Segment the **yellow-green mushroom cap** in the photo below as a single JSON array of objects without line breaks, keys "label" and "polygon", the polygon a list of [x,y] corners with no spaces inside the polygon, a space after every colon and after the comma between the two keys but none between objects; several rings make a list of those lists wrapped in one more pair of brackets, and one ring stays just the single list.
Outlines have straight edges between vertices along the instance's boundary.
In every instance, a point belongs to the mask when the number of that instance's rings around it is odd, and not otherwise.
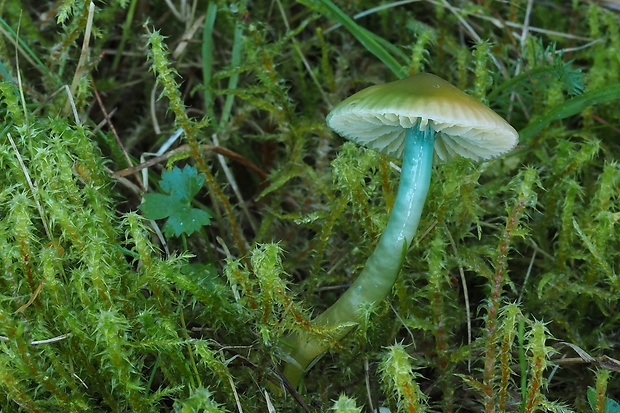
[{"label": "yellow-green mushroom cap", "polygon": [[413,127],[419,121],[420,131],[429,125],[437,132],[434,148],[437,155],[444,162],[458,155],[475,160],[485,160],[497,157],[513,149],[518,141],[518,132],[494,111],[480,103],[451,84],[437,76],[426,73],[419,73],[408,78],[384,84],[369,87],[355,94],[336,105],[327,117],[327,125],[345,138],[390,156],[402,157],[406,129]]}]

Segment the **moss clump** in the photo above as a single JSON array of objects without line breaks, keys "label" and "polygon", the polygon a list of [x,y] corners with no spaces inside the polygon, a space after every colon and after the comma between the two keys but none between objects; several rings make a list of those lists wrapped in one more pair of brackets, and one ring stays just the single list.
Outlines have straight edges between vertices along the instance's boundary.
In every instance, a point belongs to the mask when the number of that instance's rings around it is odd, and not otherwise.
[{"label": "moss clump", "polygon": [[[4,411],[326,411],[356,411],[384,406],[394,411],[600,411],[620,389],[616,365],[619,292],[620,146],[618,139],[620,80],[618,13],[603,2],[507,2],[397,3],[308,1],[179,3],[134,1],[40,3],[6,0],[0,7],[0,168],[0,409]],[[436,167],[420,227],[390,300],[368,310],[368,319],[310,370],[299,393],[285,387],[278,373],[288,356],[281,337],[302,330],[329,341],[330,333],[309,321],[335,301],[359,272],[385,225],[399,179],[393,160],[344,142],[325,127],[324,116],[335,103],[366,86],[423,71],[436,73],[489,105],[521,132],[520,146],[506,157],[477,165],[464,159]],[[159,192],[163,171],[177,166],[195,171],[206,183],[185,206],[209,212],[213,220],[190,235],[163,236],[164,221],[149,222],[138,212],[145,192]]]}]

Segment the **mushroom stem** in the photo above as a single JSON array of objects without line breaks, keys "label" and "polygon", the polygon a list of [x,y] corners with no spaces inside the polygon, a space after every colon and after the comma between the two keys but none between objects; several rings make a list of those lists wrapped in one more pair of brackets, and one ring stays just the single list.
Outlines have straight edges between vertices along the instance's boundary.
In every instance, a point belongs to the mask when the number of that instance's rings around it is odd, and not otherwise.
[{"label": "mushroom stem", "polygon": [[386,228],[380,238],[376,247],[359,276],[341,297],[330,307],[313,321],[316,326],[333,329],[329,340],[319,338],[315,335],[299,333],[292,336],[288,341],[292,348],[290,355],[298,364],[288,362],[284,374],[293,386],[297,386],[307,367],[314,359],[329,349],[331,343],[339,341],[363,320],[364,315],[371,306],[375,305],[387,297],[397,278],[404,261],[405,255],[417,229],[430,183],[435,135],[435,131],[430,125],[420,126],[419,120],[414,126],[406,130],[404,151],[400,182],[395,202]]}]

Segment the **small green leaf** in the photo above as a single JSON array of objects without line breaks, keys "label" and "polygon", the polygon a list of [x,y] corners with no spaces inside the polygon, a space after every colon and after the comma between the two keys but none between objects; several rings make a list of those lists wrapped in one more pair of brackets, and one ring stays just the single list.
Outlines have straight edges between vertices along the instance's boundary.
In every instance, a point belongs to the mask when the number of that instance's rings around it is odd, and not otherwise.
[{"label": "small green leaf", "polygon": [[153,194],[145,194],[144,196],[145,202],[140,207],[145,217],[152,220],[163,219],[174,213],[174,207],[173,203],[169,202],[170,196],[162,194],[157,193]]},{"label": "small green leaf", "polygon": [[204,174],[198,174],[195,168],[188,165],[186,165],[183,170],[175,167],[170,171],[163,172],[160,184],[162,190],[168,193],[173,197],[177,198],[180,200],[186,200],[189,202],[199,191],[204,183],[205,178]]},{"label": "small green leaf", "polygon": [[183,170],[175,166],[171,171],[163,172],[160,187],[165,194],[144,194],[144,202],[140,207],[145,217],[152,220],[168,218],[163,228],[164,232],[168,237],[179,236],[183,234],[190,235],[199,230],[202,226],[210,223],[211,215],[206,211],[191,207],[191,201],[200,190],[205,180],[204,174],[198,174],[195,168],[186,165]]},{"label": "small green leaf", "polygon": [[[588,401],[593,412],[598,413],[597,402],[596,397],[596,392],[594,388],[588,386],[587,395]],[[604,413],[620,413],[620,406],[617,402],[612,399],[606,397],[606,401]]]},{"label": "small green leaf", "polygon": [[203,225],[209,225],[211,216],[207,212],[196,208],[192,208],[180,213],[176,213],[170,216],[170,217],[164,226],[164,231],[167,236],[173,235],[178,236],[184,233],[190,235],[194,232],[198,231]]}]

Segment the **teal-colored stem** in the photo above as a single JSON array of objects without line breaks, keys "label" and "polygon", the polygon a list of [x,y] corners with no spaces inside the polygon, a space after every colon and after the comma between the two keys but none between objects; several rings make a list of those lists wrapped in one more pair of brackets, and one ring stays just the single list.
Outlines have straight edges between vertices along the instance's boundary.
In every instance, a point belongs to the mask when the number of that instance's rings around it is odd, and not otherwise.
[{"label": "teal-colored stem", "polygon": [[[376,247],[359,276],[345,293],[330,307],[314,320],[314,325],[332,328],[348,324],[354,325],[340,328],[332,337],[337,342],[351,331],[362,319],[364,310],[386,298],[390,292],[398,276],[403,263],[405,254],[417,229],[430,183],[435,132],[429,125],[421,132],[416,124],[406,132],[400,183],[393,209],[386,228],[380,238]],[[296,334],[289,338],[288,342],[292,348],[290,355],[296,360],[299,366],[290,363],[286,366],[284,374],[294,387],[298,384],[307,366],[317,357],[329,348],[329,343],[308,335]]]}]

